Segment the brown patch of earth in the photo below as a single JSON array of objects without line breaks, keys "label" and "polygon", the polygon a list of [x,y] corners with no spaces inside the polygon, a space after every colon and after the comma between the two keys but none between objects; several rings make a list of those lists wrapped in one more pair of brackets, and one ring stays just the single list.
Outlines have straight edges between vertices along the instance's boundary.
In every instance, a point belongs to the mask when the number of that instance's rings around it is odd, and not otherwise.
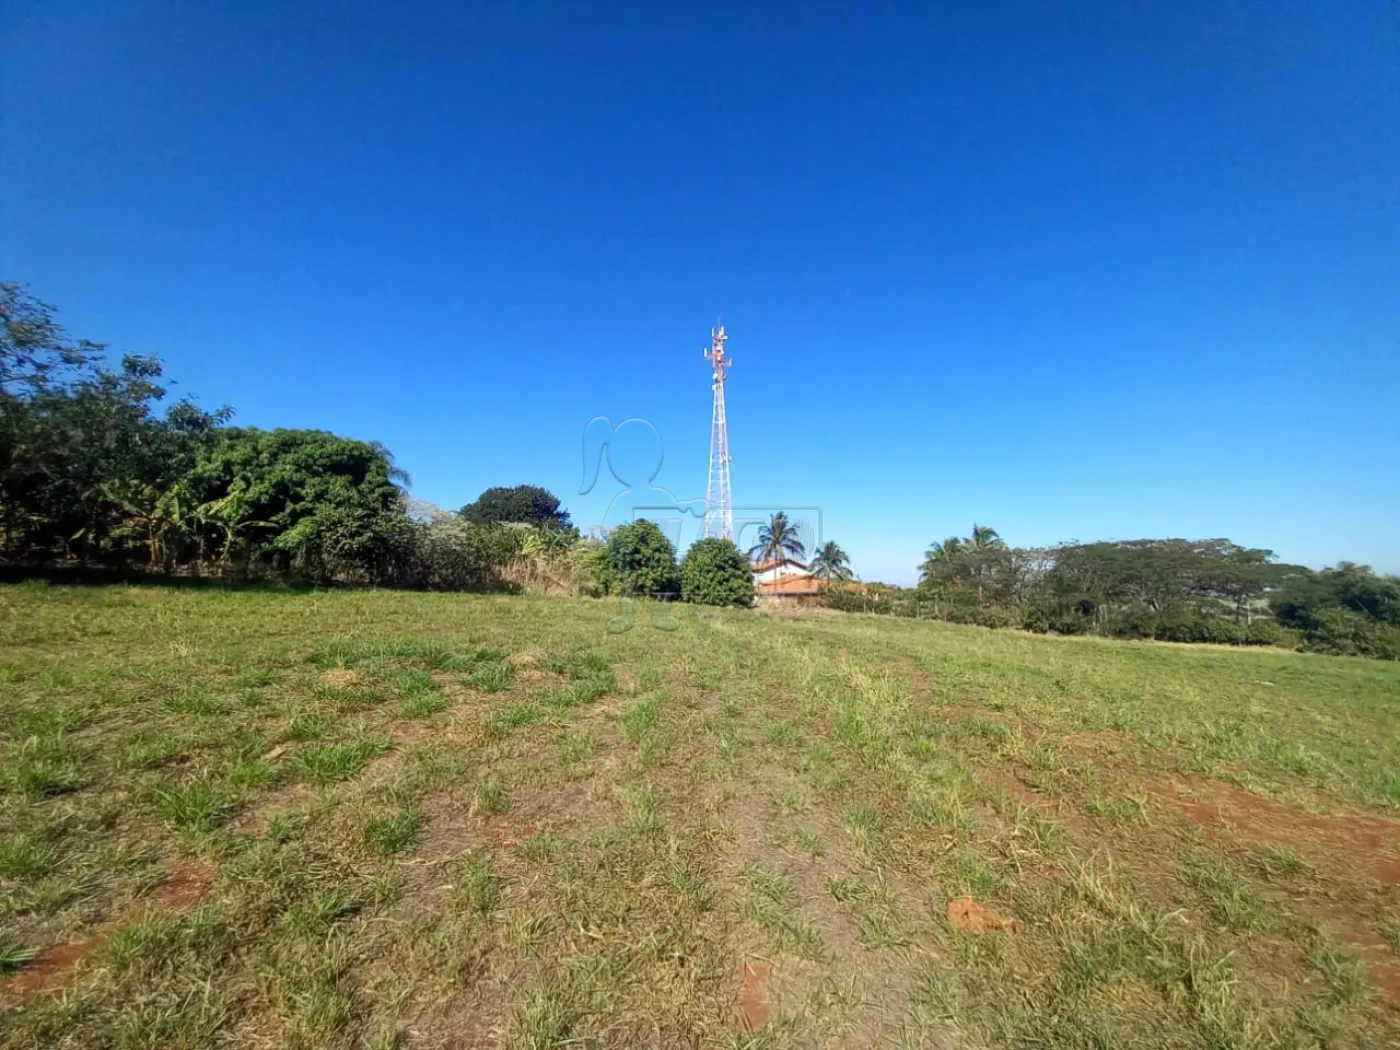
[{"label": "brown patch of earth", "polygon": [[772,1005],[767,986],[771,975],[771,968],[765,963],[745,961],[741,966],[739,1000],[737,1014],[738,1028],[751,1031],[760,1028],[767,1024],[772,1015]]},{"label": "brown patch of earth", "polygon": [[1369,979],[1393,1008],[1400,1009],[1400,958],[1389,947],[1386,942],[1372,931],[1352,925],[1343,928],[1343,936],[1361,950],[1365,961]]},{"label": "brown patch of earth", "polygon": [[953,925],[971,934],[979,935],[985,932],[1008,931],[1014,934],[1018,932],[1018,927],[1015,919],[1002,916],[969,897],[960,897],[949,900],[947,907],[947,920]]},{"label": "brown patch of earth", "polygon": [[26,967],[8,977],[0,980],[0,1004],[12,1005],[28,995],[46,992],[60,991],[71,983],[79,966],[110,939],[113,929],[105,929],[86,939],[61,945],[46,952]]},{"label": "brown patch of earth", "polygon": [[[1351,813],[1334,816],[1307,813],[1222,782],[1193,779],[1185,783],[1167,782],[1150,788],[1155,795],[1179,809],[1192,822],[1244,843],[1285,846],[1316,860],[1320,866],[1351,873],[1361,873],[1388,885],[1400,885],[1400,854],[1387,847],[1400,836],[1400,820]],[[1189,797],[1183,794],[1183,787],[1191,792]]]},{"label": "brown patch of earth", "polygon": [[[60,991],[69,986],[76,976],[78,967],[109,941],[120,923],[110,923],[95,930],[89,937],[57,946],[44,953],[22,969],[6,978],[0,979],[0,1004],[11,1005],[31,994]],[[159,883],[152,894],[152,899],[161,906],[178,911],[183,911],[201,902],[212,887],[216,871],[207,865],[190,862],[174,870]]]},{"label": "brown patch of earth", "polygon": [[202,902],[212,887],[215,877],[215,870],[206,864],[192,863],[180,866],[160,882],[153,893],[154,900],[166,907],[177,910],[185,910]]},{"label": "brown patch of earth", "polygon": [[489,841],[492,845],[502,849],[511,849],[517,847],[521,841],[527,840],[538,833],[538,828],[533,825],[527,825],[515,830],[507,820],[493,820],[485,824],[481,830],[482,836]]}]

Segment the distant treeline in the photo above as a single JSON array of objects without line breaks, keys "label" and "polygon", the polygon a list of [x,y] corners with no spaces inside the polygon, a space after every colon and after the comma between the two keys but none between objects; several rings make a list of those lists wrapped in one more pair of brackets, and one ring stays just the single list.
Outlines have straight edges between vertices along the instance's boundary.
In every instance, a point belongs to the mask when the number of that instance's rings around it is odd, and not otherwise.
[{"label": "distant treeline", "polygon": [[969,537],[951,537],[930,548],[920,568],[920,583],[916,589],[877,588],[832,593],[827,600],[832,607],[1066,634],[1097,634],[1111,637],[1247,645],[1289,645],[1313,651],[1400,659],[1400,578],[1375,574],[1369,567],[1346,563],[1320,571],[1277,562],[1272,550],[1242,547],[1225,539],[1199,540],[1168,539],[1066,544],[1049,548],[1013,548],[992,529],[975,525]]},{"label": "distant treeline", "polygon": [[[405,477],[383,445],[316,431],[233,427],[230,409],[204,410],[186,398],[168,402],[158,360],[127,355],[114,368],[103,345],[70,339],[49,307],[15,284],[0,283],[0,567],[24,573],[52,570],[285,580],[306,583],[472,590],[523,588],[578,594],[663,594],[711,604],[748,604],[753,590],[747,561],[727,540],[695,545],[682,560],[659,531],[641,524],[617,530],[604,542],[582,538],[555,496],[534,485],[494,488],[455,513],[408,500]],[[1148,540],[1025,549],[1010,548],[991,528],[975,527],[969,538],[952,537],[928,550],[917,589],[846,588],[845,553],[829,543],[813,563],[831,606],[1060,633],[1239,644],[1283,644],[1329,652],[1400,658],[1400,581],[1348,563],[1321,572],[1277,563],[1272,553],[1220,541]],[[799,555],[783,515],[776,515],[763,536],[765,556]]]}]

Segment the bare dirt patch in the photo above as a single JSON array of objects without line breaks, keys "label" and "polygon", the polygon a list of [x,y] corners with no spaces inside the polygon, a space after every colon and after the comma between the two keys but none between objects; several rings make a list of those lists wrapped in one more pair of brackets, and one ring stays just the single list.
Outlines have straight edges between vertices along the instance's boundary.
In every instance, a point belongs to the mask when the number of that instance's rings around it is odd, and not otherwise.
[{"label": "bare dirt patch", "polygon": [[1362,952],[1370,981],[1394,1009],[1400,1010],[1400,958],[1376,933],[1351,923],[1344,926],[1343,935]]},{"label": "bare dirt patch", "polygon": [[762,962],[746,961],[740,967],[740,989],[737,1016],[738,1026],[744,1030],[755,1030],[767,1024],[772,1015],[772,1005],[767,986],[771,975],[771,968]]},{"label": "bare dirt patch", "polygon": [[1286,846],[1308,857],[1322,867],[1353,874],[1360,873],[1388,885],[1400,885],[1400,854],[1387,847],[1400,836],[1400,820],[1354,814],[1327,816],[1307,813],[1222,782],[1195,779],[1185,782],[1166,782],[1150,787],[1153,793],[1181,811],[1190,821],[1231,839],[1252,844]]},{"label": "bare dirt patch", "polygon": [[[61,991],[71,984],[82,964],[109,941],[120,925],[120,920],[97,927],[89,937],[57,946],[44,953],[23,969],[0,980],[0,1006],[14,1005],[29,995]],[[183,911],[198,904],[206,897],[214,882],[215,870],[206,864],[190,863],[178,867],[163,879],[152,892],[151,899],[163,907],[177,911]]]},{"label": "bare dirt patch", "polygon": [[78,967],[109,940],[113,929],[105,929],[88,938],[58,946],[45,953],[19,972],[0,980],[0,1005],[13,1005],[28,995],[61,990],[69,985],[74,978]]},{"label": "bare dirt patch", "polygon": [[178,868],[160,882],[153,894],[153,899],[163,906],[176,910],[183,910],[193,907],[202,902],[211,890],[216,874],[211,866],[191,862]]},{"label": "bare dirt patch", "polygon": [[947,918],[950,923],[958,928],[975,935],[991,932],[1007,931],[1013,934],[1019,932],[1016,919],[1003,916],[970,897],[951,898],[947,906]]}]

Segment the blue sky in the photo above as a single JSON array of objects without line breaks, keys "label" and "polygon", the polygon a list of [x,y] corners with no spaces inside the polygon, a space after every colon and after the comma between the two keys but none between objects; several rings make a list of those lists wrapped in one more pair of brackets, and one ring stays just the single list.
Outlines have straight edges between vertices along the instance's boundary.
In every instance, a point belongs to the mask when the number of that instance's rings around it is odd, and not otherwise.
[{"label": "blue sky", "polygon": [[735,364],[728,389],[736,502],[815,505],[864,578],[909,583],[930,541],[988,523],[1016,544],[1149,536],[1229,537],[1314,566],[1346,558],[1400,572],[1400,7],[1386,0],[917,4],[102,4],[11,0],[0,8],[0,273],[58,305],[71,332],[163,358],[180,391],[234,407],[241,424],[322,428],[386,443],[414,478],[414,494],[454,508],[492,484],[539,483],[556,491],[582,524],[600,519],[611,491],[580,497],[582,428],[593,415],[650,418],[667,442],[661,483],[683,498],[704,495],[711,390],[701,350],[722,315]]}]

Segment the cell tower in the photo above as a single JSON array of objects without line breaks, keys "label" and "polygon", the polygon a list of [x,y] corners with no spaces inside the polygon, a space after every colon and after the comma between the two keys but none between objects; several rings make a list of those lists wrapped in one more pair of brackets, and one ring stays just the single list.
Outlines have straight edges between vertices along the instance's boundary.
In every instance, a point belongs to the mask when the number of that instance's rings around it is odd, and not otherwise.
[{"label": "cell tower", "polygon": [[712,330],[711,348],[703,354],[712,363],[713,375],[713,410],[706,512],[702,536],[734,540],[730,474],[730,461],[724,388],[726,373],[732,363],[725,351],[726,334],[722,324]]}]

